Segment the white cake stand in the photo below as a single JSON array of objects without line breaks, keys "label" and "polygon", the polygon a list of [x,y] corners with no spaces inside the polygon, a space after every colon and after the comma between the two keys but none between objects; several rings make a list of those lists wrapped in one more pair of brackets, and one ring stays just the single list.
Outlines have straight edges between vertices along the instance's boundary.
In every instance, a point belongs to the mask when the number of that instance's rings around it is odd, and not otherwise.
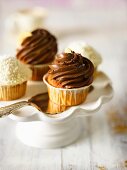
[{"label": "white cake stand", "polygon": [[24,108],[17,112],[13,114],[9,115],[10,118],[17,121],[16,130],[16,134],[19,139],[25,144],[29,146],[44,148],[57,148],[65,146],[70,144],[76,140],[79,139],[77,138],[81,135],[82,129],[81,131],[82,126],[81,121],[78,117],[83,116],[89,116],[93,115],[96,111],[98,111],[103,104],[107,102],[111,99],[113,95],[113,91],[111,83],[109,79],[105,74],[101,72],[97,77],[93,84],[94,88],[88,95],[87,100],[83,103],[82,104],[77,106],[71,107],[65,111],[59,114],[53,115],[48,115],[42,112],[40,112],[31,107],[28,107]]}]

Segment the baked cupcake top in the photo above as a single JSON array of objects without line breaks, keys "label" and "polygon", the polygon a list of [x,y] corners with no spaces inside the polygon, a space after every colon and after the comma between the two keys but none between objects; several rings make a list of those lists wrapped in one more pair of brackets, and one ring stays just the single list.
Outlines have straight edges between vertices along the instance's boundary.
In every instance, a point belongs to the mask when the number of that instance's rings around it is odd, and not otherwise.
[{"label": "baked cupcake top", "polygon": [[3,56],[1,57],[0,58],[0,85],[14,85],[22,83],[25,81],[26,81],[31,78],[32,74],[31,70],[26,66],[21,63],[14,57]]},{"label": "baked cupcake top", "polygon": [[57,45],[56,38],[46,30],[42,29],[37,29],[32,32],[31,31],[31,35],[25,38],[22,43],[20,48],[18,50],[16,57],[22,62],[26,64],[29,64],[36,65],[48,63],[53,61],[54,57],[57,52]]},{"label": "baked cupcake top", "polygon": [[93,65],[91,61],[84,57],[83,58],[81,54],[76,53],[72,51],[71,53],[64,53],[56,55],[56,57],[54,61],[50,66],[49,64],[50,69],[48,72],[48,76],[47,80],[49,84],[55,87],[62,88],[70,89],[74,88],[78,88],[90,85],[92,83],[93,79],[94,66]]},{"label": "baked cupcake top", "polygon": [[102,60],[102,58],[100,54],[91,46],[84,42],[74,42],[69,45],[68,46],[65,50],[65,52],[70,52],[71,50],[81,54],[83,56],[87,58],[93,63],[95,68],[100,64],[101,64]]}]

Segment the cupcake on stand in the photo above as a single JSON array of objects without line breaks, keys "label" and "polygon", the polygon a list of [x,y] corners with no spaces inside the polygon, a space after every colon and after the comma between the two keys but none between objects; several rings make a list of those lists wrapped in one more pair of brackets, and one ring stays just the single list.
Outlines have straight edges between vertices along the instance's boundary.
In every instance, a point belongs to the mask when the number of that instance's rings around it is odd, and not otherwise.
[{"label": "cupcake on stand", "polygon": [[19,61],[30,68],[32,71],[32,80],[37,81],[42,81],[43,75],[46,74],[49,69],[48,65],[53,61],[57,52],[57,41],[54,35],[51,34],[51,33],[44,29],[37,29],[33,31],[32,31],[30,35],[25,38],[22,42],[20,47],[18,48],[16,56]]},{"label": "cupcake on stand", "polygon": [[86,99],[89,87],[92,84],[93,80],[94,67],[91,61],[88,59],[84,57],[83,58],[81,54],[76,53],[72,51],[71,53],[64,53],[56,55],[56,57],[53,63],[49,66],[51,68],[50,69],[47,74],[48,75],[45,75],[43,79],[46,84],[48,88],[49,98],[55,103],[59,105],[71,106],[80,104]]},{"label": "cupcake on stand", "polygon": [[7,56],[7,57],[4,56],[0,58],[0,100],[5,100],[3,101],[11,100],[15,100],[24,96],[25,94],[27,85],[27,81],[31,78],[32,74],[32,72],[29,68],[18,61],[15,57],[11,57]]}]

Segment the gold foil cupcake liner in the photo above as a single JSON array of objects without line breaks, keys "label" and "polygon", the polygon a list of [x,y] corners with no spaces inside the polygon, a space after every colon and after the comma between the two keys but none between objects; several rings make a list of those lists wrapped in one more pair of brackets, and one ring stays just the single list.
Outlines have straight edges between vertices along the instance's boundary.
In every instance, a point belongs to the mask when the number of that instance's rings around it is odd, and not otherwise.
[{"label": "gold foil cupcake liner", "polygon": [[32,76],[31,80],[36,81],[42,81],[43,80],[43,76],[48,72],[49,68],[49,66],[48,66],[50,63],[46,64],[38,65],[28,65],[28,66],[32,71]]},{"label": "gold foil cupcake liner", "polygon": [[6,85],[0,86],[0,100],[5,101],[14,100],[20,98],[25,95],[27,83],[26,81],[21,84],[13,85]]},{"label": "gold foil cupcake liner", "polygon": [[98,74],[98,70],[96,66],[94,69],[93,77],[95,80]]},{"label": "gold foil cupcake liner", "polygon": [[68,107],[63,105],[59,105],[55,103],[50,100],[49,99],[48,104],[46,112],[49,114],[57,114],[66,110]]},{"label": "gold foil cupcake liner", "polygon": [[48,83],[46,79],[46,74],[43,79],[44,82],[47,86],[50,100],[59,105],[70,106],[78,105],[85,101],[86,98],[88,93],[88,89],[89,89],[88,87],[84,87],[71,89],[57,88],[53,86],[52,86]]}]

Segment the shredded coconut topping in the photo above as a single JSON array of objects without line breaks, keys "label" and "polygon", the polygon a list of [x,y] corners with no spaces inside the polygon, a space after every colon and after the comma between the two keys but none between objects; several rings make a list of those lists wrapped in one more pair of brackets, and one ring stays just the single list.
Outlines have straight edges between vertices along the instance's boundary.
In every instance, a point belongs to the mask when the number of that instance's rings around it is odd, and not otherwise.
[{"label": "shredded coconut topping", "polygon": [[0,57],[0,85],[13,85],[23,83],[25,81],[26,81],[31,78],[32,74],[32,71],[26,66],[21,63],[14,57]]}]

